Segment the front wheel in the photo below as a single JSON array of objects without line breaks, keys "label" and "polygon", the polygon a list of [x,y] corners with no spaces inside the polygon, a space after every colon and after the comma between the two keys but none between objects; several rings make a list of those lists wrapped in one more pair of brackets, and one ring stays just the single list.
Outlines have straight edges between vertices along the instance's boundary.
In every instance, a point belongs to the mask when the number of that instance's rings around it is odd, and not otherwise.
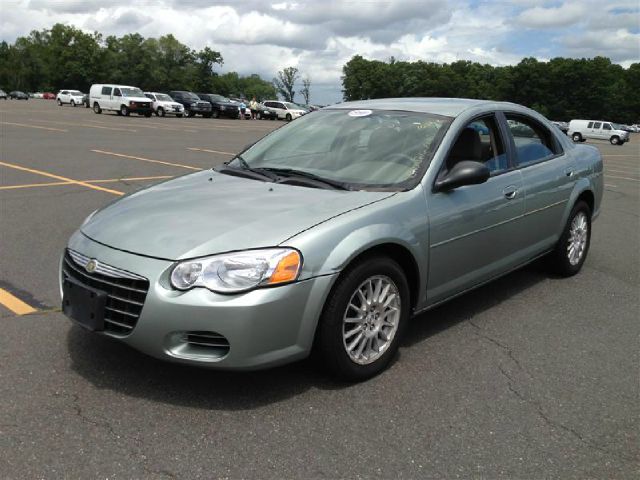
[{"label": "front wheel", "polygon": [[60,99],[57,99],[57,104],[58,106],[62,106],[62,103]]},{"label": "front wheel", "polygon": [[102,112],[102,110],[97,102],[95,102],[93,106],[93,109],[94,113],[99,114],[103,113]]},{"label": "front wheel", "polygon": [[122,105],[119,111],[122,116],[129,116],[130,113],[128,107],[127,107],[124,105]]},{"label": "front wheel", "polygon": [[285,116],[287,122],[289,122],[293,119],[292,118],[291,114],[286,114],[286,118]]},{"label": "front wheel", "polygon": [[322,357],[323,363],[336,375],[351,381],[361,381],[375,376],[387,367],[397,351],[400,339],[408,321],[410,308],[409,289],[405,274],[399,265],[388,257],[370,257],[345,271],[334,286],[327,300],[318,328],[316,340],[317,353]]},{"label": "front wheel", "polygon": [[562,276],[568,277],[576,274],[580,271],[585,260],[590,246],[591,228],[591,217],[592,213],[590,208],[584,201],[579,201],[574,206],[570,214],[562,234],[554,250],[549,257],[550,267],[557,273]]},{"label": "front wheel", "polygon": [[72,107],[76,107],[76,104],[74,100],[71,100],[70,103]]},{"label": "front wheel", "polygon": [[610,143],[613,145],[617,145],[620,144],[620,138],[616,136],[612,136],[610,139]]},{"label": "front wheel", "polygon": [[162,117],[164,117],[166,115],[165,110],[161,107],[159,107],[156,112],[157,116]]}]

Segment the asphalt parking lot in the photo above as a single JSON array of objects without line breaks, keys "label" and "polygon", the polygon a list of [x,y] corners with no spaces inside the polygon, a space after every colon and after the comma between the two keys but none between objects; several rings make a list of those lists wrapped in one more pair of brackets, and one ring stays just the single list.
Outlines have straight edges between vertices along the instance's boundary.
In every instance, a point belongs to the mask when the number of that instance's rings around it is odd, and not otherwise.
[{"label": "asphalt parking lot", "polygon": [[80,108],[58,107],[52,101],[0,102],[0,448],[0,470],[2,478],[520,478],[637,478],[640,468],[639,348],[640,282],[640,134],[620,148],[597,142],[604,157],[606,189],[602,213],[595,223],[589,256],[580,275],[565,280],[548,275],[537,263],[414,319],[396,361],[388,371],[368,382],[355,385],[338,384],[307,361],[267,371],[244,373],[217,372],[162,363],[109,339],[76,328],[60,313],[57,274],[59,257],[70,235],[91,211],[145,185],[216,165],[283,123],[270,121],[121,117]]}]

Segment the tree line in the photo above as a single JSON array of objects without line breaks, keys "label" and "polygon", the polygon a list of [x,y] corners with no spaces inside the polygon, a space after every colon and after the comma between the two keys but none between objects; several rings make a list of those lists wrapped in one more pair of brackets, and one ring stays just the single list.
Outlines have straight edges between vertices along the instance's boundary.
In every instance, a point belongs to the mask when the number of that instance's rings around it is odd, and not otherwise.
[{"label": "tree line", "polygon": [[0,45],[0,86],[6,90],[43,91],[55,92],[64,88],[77,89],[87,92],[92,83],[114,83],[131,85],[154,91],[185,90],[200,92],[213,92],[225,95],[244,95],[249,98],[255,95],[258,99],[273,98],[277,95],[274,85],[257,75],[241,76],[234,72],[219,74],[213,70],[224,63],[221,53],[207,47],[196,51],[183,44],[170,34],[155,38],[145,38],[138,33],[128,34],[121,37],[103,35],[97,32],[89,34],[70,25],[56,24],[52,28],[31,32],[27,37],[20,37],[12,44],[2,41]]},{"label": "tree line", "polygon": [[397,61],[393,58],[386,62],[366,59],[357,55],[344,65],[342,80],[344,100],[354,100],[393,97],[459,97],[509,101],[525,105],[534,109],[553,120],[570,120],[575,118],[604,119],[628,124],[640,122],[640,63],[635,63],[626,69],[603,57],[588,59],[556,58],[544,63],[533,58],[525,58],[518,65],[498,67],[467,61],[458,61],[448,64],[442,64],[422,61],[410,62]]}]

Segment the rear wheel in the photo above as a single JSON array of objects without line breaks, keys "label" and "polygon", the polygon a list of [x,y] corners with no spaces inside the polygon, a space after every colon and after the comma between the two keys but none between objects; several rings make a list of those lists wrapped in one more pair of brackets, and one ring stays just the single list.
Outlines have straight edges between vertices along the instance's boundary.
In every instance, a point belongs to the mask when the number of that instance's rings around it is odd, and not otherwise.
[{"label": "rear wheel", "polygon": [[202,117],[206,118],[210,118],[212,117],[212,113],[206,113],[202,115],[204,116]]},{"label": "rear wheel", "polygon": [[102,112],[102,110],[97,102],[95,102],[93,106],[93,109],[94,113],[99,114],[103,113]]},{"label": "rear wheel", "polygon": [[620,144],[620,139],[619,137],[614,135],[610,138],[610,142],[612,145],[616,145]]},{"label": "rear wheel", "polygon": [[580,271],[585,260],[590,246],[591,226],[591,209],[585,202],[579,201],[574,206],[570,214],[562,234],[553,252],[550,254],[548,259],[552,270],[561,275],[567,277],[574,275]]},{"label": "rear wheel", "polygon": [[335,374],[343,378],[354,381],[363,380],[375,376],[387,367],[397,351],[400,339],[408,321],[410,308],[409,289],[405,274],[396,262],[386,257],[371,257],[356,264],[343,273],[334,286],[326,302],[318,328],[316,339],[317,353],[322,357],[323,363]]},{"label": "rear wheel", "polygon": [[572,136],[572,140],[577,143],[582,141],[582,137],[580,133],[574,133]]},{"label": "rear wheel", "polygon": [[57,99],[57,104],[58,106],[62,106],[62,103],[60,99]]},{"label": "rear wheel", "polygon": [[122,105],[119,110],[120,114],[124,116],[128,116],[130,113],[128,107],[124,105]]}]

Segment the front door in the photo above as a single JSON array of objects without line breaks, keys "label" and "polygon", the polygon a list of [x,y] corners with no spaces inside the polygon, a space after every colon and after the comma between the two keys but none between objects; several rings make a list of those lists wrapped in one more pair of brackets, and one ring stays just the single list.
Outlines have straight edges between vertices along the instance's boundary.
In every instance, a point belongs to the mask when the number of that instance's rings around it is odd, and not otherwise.
[{"label": "front door", "polygon": [[484,184],[463,186],[447,192],[430,193],[428,197],[429,225],[430,235],[427,298],[429,304],[436,303],[507,271],[517,265],[520,259],[519,254],[522,244],[518,230],[520,221],[524,213],[524,193],[521,171],[513,169],[507,157],[504,139],[495,117],[491,115],[477,119],[463,130],[449,153],[441,174],[445,174],[458,160],[473,160],[485,163],[491,171],[491,177]]}]

